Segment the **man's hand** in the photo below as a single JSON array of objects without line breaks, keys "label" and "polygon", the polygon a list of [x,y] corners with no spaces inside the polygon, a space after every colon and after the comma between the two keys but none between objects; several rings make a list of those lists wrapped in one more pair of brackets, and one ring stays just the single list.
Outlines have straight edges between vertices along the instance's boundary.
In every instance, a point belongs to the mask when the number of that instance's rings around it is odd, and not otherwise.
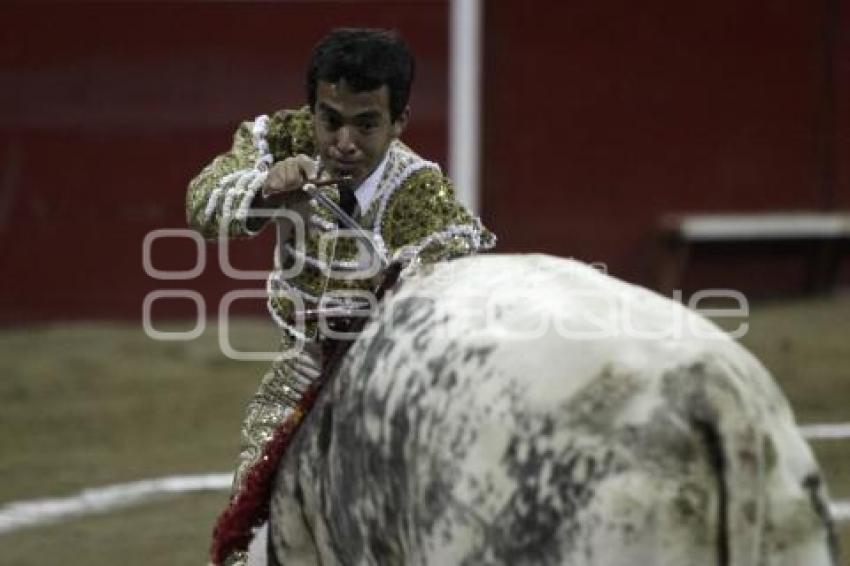
[{"label": "man's hand", "polygon": [[301,192],[302,187],[308,179],[314,179],[319,175],[318,162],[303,154],[299,154],[274,164],[269,171],[261,191],[264,207],[277,207],[297,201],[302,194],[307,199],[306,193]]},{"label": "man's hand", "polygon": [[[318,163],[305,155],[299,154],[274,164],[271,168],[261,189],[256,193],[251,205],[251,209],[274,209],[284,206],[293,209],[305,218],[309,196],[304,192],[300,190],[308,179],[314,179],[318,173]],[[246,225],[249,230],[258,231],[268,220],[268,216],[251,216],[246,221]]]}]

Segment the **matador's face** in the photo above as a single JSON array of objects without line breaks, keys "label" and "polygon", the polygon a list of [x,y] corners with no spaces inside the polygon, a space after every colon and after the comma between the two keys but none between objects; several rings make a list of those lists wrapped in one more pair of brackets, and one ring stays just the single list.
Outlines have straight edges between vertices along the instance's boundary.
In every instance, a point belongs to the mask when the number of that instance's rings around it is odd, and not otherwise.
[{"label": "matador's face", "polygon": [[325,166],[325,171],[332,177],[351,176],[350,187],[355,188],[380,164],[391,142],[400,135],[406,125],[409,112],[406,108],[395,122],[390,119],[389,92],[386,84],[375,90],[356,92],[350,89],[346,81],[343,79],[336,83],[319,81],[317,85],[313,124],[315,137],[320,155]]}]

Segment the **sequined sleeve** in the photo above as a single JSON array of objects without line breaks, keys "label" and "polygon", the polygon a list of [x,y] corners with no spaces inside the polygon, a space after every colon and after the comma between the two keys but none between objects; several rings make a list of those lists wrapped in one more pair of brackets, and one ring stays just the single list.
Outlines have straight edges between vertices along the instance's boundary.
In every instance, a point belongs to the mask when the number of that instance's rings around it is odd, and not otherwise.
[{"label": "sequined sleeve", "polygon": [[280,111],[271,116],[261,115],[254,120],[242,123],[235,132],[230,150],[216,157],[189,183],[186,201],[187,223],[207,238],[214,239],[223,233],[228,237],[245,237],[257,234],[248,226],[249,210],[255,196],[265,180],[269,167],[275,162],[298,153],[312,154],[314,145],[310,125],[310,115],[306,107],[296,111]]},{"label": "sequined sleeve", "polygon": [[410,176],[389,200],[386,214],[383,219],[382,232],[392,259],[408,260],[415,257],[427,262],[433,262],[474,253],[492,248],[496,241],[496,236],[482,225],[479,218],[475,217],[456,200],[452,183],[436,169],[423,169]]}]

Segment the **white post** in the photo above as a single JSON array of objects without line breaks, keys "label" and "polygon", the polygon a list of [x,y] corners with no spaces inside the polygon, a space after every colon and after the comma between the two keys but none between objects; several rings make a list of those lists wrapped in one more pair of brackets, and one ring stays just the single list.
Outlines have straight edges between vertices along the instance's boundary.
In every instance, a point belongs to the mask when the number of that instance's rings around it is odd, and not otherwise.
[{"label": "white post", "polygon": [[455,184],[458,200],[478,215],[480,205],[479,188],[480,160],[480,129],[481,36],[481,0],[451,0],[450,17],[450,48],[449,52],[450,82],[449,173]]}]

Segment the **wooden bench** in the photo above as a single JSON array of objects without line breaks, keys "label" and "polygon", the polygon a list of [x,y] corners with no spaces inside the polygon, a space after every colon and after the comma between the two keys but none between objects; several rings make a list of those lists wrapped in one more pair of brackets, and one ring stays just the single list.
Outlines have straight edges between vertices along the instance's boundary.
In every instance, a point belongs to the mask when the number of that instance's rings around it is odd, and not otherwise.
[{"label": "wooden bench", "polygon": [[841,247],[850,240],[850,212],[765,212],[761,213],[721,213],[671,214],[663,216],[660,221],[662,253],[658,266],[657,284],[660,291],[667,295],[680,288],[693,247],[698,245],[756,243],[812,243],[806,249],[811,250],[808,292],[825,292],[834,286],[840,258]]}]

